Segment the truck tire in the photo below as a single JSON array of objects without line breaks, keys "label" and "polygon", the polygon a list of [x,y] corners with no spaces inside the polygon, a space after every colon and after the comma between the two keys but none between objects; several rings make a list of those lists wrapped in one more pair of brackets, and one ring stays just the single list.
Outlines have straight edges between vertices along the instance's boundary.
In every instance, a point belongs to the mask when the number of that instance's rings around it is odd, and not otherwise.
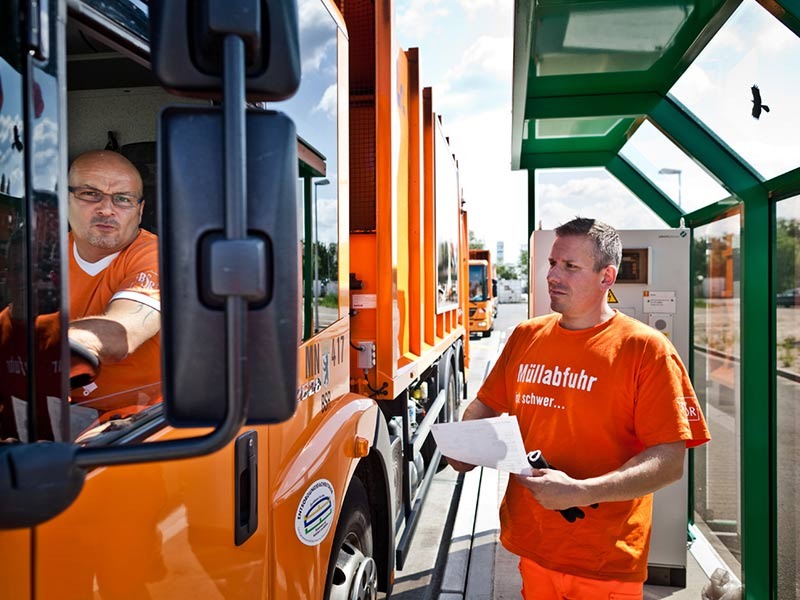
[{"label": "truck tire", "polygon": [[353,478],[345,498],[333,542],[326,582],[325,600],[376,600],[378,591],[377,566],[373,557],[373,538],[370,511],[367,495],[363,485],[358,478]]}]

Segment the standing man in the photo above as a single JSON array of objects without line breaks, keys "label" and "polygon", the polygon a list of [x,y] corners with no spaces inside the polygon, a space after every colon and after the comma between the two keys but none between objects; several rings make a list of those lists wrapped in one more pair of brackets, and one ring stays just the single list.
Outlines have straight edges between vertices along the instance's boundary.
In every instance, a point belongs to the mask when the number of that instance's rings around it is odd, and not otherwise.
[{"label": "standing man", "polygon": [[139,227],[143,211],[142,180],[135,166],[119,153],[108,151],[90,151],[76,158],[69,171],[69,239],[70,315],[69,339],[83,346],[99,364],[99,376],[73,394],[73,402],[87,405],[100,412],[101,420],[134,413],[160,398],[160,393],[153,390],[160,381],[160,303],[157,237]]},{"label": "standing man", "polygon": [[[621,241],[614,228],[592,219],[577,218],[557,228],[547,278],[552,314],[525,321],[515,329],[477,396],[464,412],[463,420],[493,417],[506,412],[517,416],[527,451],[539,448],[552,469],[534,469],[532,477],[512,476],[501,507],[501,543],[519,557],[525,600],[642,598],[651,529],[652,493],[682,477],[685,449],[708,441],[710,437],[685,368],[672,344],[663,334],[609,307],[606,294],[616,279],[621,257]],[[585,517],[569,523],[557,510],[581,506]],[[468,471],[474,466],[450,460],[456,471]]]}]

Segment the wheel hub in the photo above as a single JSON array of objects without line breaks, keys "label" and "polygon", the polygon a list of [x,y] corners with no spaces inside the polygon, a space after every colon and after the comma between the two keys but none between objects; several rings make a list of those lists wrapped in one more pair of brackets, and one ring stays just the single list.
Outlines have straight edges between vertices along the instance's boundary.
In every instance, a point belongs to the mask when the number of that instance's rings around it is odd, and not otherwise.
[{"label": "wheel hub", "polygon": [[348,542],[345,542],[340,550],[331,587],[329,600],[377,600],[377,566],[372,557],[366,556],[357,548]]}]

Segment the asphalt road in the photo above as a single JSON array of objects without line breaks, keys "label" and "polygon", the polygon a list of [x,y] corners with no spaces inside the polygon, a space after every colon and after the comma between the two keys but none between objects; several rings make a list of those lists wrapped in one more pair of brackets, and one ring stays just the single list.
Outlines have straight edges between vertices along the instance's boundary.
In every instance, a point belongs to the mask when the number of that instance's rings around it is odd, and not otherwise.
[{"label": "asphalt road", "polygon": [[[448,466],[434,477],[404,568],[396,572],[395,585],[391,600],[434,600],[438,598],[442,575],[447,558],[452,530],[452,523],[458,504],[460,486],[458,474]],[[470,362],[468,378],[469,399],[473,398],[486,374],[487,368],[494,360],[501,345],[515,325],[527,317],[527,304],[500,304],[494,332],[489,338],[473,338],[470,342]],[[465,408],[469,401],[462,401],[461,410]]]}]

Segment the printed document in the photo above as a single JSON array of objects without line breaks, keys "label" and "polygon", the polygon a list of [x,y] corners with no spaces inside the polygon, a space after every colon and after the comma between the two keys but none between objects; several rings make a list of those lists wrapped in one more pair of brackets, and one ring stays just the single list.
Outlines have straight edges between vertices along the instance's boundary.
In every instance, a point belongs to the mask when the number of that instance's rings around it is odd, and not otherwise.
[{"label": "printed document", "polygon": [[529,475],[531,474],[516,415],[503,415],[497,417],[458,422],[434,424],[432,430],[434,438],[443,455],[462,462],[514,473]]}]

